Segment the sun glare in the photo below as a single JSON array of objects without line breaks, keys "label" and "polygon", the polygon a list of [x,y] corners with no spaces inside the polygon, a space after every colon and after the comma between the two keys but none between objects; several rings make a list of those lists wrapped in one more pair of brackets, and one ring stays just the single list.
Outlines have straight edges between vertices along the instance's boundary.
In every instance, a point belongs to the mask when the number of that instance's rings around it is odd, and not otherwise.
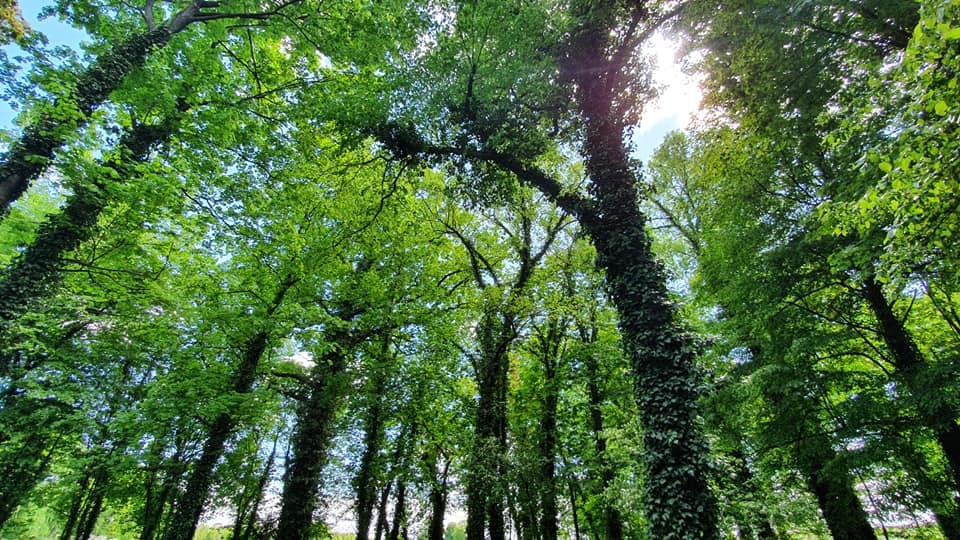
[{"label": "sun glare", "polygon": [[702,96],[697,78],[684,73],[676,57],[676,52],[679,46],[676,40],[657,32],[645,45],[644,50],[656,63],[654,78],[659,90],[659,96],[647,106],[638,129],[638,134],[642,135],[668,123],[670,124],[669,129],[682,129],[689,125],[700,107]]}]

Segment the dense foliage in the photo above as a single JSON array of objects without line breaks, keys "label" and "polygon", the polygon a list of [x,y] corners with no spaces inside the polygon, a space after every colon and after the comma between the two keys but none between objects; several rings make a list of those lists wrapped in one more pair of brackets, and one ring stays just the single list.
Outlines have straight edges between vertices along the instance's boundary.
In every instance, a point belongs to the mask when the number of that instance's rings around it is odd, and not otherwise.
[{"label": "dense foliage", "polygon": [[[960,8],[955,0],[422,1],[240,0],[50,0],[44,13],[86,32],[82,48],[52,47],[41,33],[24,25],[15,2],[0,2],[2,95],[20,111],[0,140],[0,533],[3,538],[284,539],[357,537],[491,540],[790,538],[960,538],[960,276],[958,271]],[[643,45],[657,32],[670,32],[706,96],[698,128],[668,136],[644,170],[632,156],[631,135],[657,91]]]}]

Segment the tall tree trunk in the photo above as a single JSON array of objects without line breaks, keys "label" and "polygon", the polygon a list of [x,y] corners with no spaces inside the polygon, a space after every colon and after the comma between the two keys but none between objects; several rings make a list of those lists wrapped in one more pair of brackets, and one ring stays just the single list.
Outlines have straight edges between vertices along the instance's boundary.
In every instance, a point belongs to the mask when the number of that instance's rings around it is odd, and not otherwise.
[{"label": "tall tree trunk", "polygon": [[[584,360],[588,392],[592,435],[596,457],[599,480],[599,488],[601,499],[602,528],[604,532],[604,538],[608,540],[622,540],[623,536],[622,519],[616,506],[608,495],[608,490],[612,488],[615,477],[615,472],[608,461],[607,452],[606,436],[604,432],[604,422],[602,408],[604,398],[601,388],[601,378],[599,368],[599,361],[593,352],[587,354]],[[595,341],[592,331],[581,328],[580,332],[581,338],[587,343]]]},{"label": "tall tree trunk", "polygon": [[467,477],[467,540],[484,540],[485,524],[489,527],[489,540],[505,540],[504,507],[501,484],[504,454],[506,447],[506,407],[507,351],[512,340],[512,319],[508,317],[502,318],[491,310],[484,314],[477,330],[480,347],[479,371],[478,375],[479,395],[473,453]]},{"label": "tall tree trunk", "polygon": [[[237,419],[232,413],[224,412],[217,416],[210,429],[200,457],[195,464],[184,492],[177,500],[175,514],[163,537],[164,540],[192,540],[214,479],[214,471],[224,451],[226,442],[233,432]],[[269,332],[264,329],[247,339],[243,347],[240,362],[233,376],[232,389],[236,394],[246,394],[252,390],[260,360],[269,342]],[[261,315],[263,324],[268,323],[271,317],[282,304],[286,294],[297,280],[289,277],[280,283],[274,297]]]},{"label": "tall tree trunk", "polygon": [[[164,472],[158,494],[154,497],[147,497],[144,508],[143,526],[138,540],[153,540],[160,530],[164,515],[164,511],[171,499],[176,487],[179,483],[185,471],[185,464],[181,460],[182,454],[178,451],[174,458],[175,464]],[[147,488],[148,496],[152,490],[152,485],[148,483]]]},{"label": "tall tree trunk", "polygon": [[[257,483],[249,497],[249,504],[246,509],[237,508],[237,514],[230,540],[244,540],[248,538],[258,522],[259,509],[265,496],[265,491],[269,482],[279,443],[281,432],[279,429],[273,439],[271,451],[258,478]],[[245,493],[244,499],[248,498]]]},{"label": "tall tree trunk", "polygon": [[[376,501],[377,470],[383,437],[383,420],[384,396],[388,374],[385,365],[374,366],[368,397],[371,401],[368,407],[365,424],[364,449],[355,481],[357,516],[357,540],[367,540]],[[382,364],[388,362],[391,332],[385,334],[380,359]]]},{"label": "tall tree trunk", "polygon": [[109,478],[109,472],[104,464],[101,464],[96,467],[91,488],[87,496],[86,507],[79,520],[75,540],[88,540],[92,534],[103,508],[103,503]]},{"label": "tall tree trunk", "polygon": [[540,474],[540,498],[541,502],[540,535],[543,540],[558,540],[558,517],[556,475],[555,466],[556,453],[558,394],[559,390],[556,369],[566,324],[553,314],[548,318],[546,332],[540,336],[541,346],[541,361],[544,367],[543,414],[541,419],[540,440],[539,444],[541,469]]},{"label": "tall tree trunk", "polygon": [[[871,277],[866,279],[863,285],[863,293],[878,322],[880,335],[891,354],[897,371],[911,394],[919,397],[925,392],[929,393],[931,388],[919,388],[918,377],[928,364],[910,334],[893,311],[883,292],[881,285]],[[932,407],[919,406],[918,411],[927,427],[932,430],[939,445],[949,464],[955,491],[960,491],[960,427],[957,423],[957,415],[947,404],[936,399]],[[954,509],[955,517],[960,511]],[[927,401],[921,398],[920,402]]]},{"label": "tall tree trunk", "polygon": [[[626,66],[609,60],[613,22],[606,20],[606,8],[589,3],[575,15],[583,21],[570,44],[571,56],[563,62],[562,70],[577,84],[576,100],[584,120],[585,136],[583,147],[597,212],[595,218],[580,221],[593,240],[598,254],[598,265],[605,270],[608,292],[617,309],[625,351],[631,362],[636,398],[644,428],[645,501],[650,536],[660,539],[710,539],[718,537],[716,504],[708,483],[708,448],[700,429],[698,415],[699,381],[691,339],[679,328],[667,290],[664,270],[654,257],[645,227],[647,222],[637,205],[640,196],[624,143],[624,121],[615,104],[625,91]],[[649,19],[643,1],[634,6],[636,17]]]},{"label": "tall tree trunk", "polygon": [[387,521],[387,508],[393,482],[386,482],[380,494],[380,499],[378,505],[377,516],[377,523],[374,536],[375,540],[381,540],[386,532],[388,524]]},{"label": "tall tree trunk", "polygon": [[817,433],[809,433],[797,445],[796,450],[800,468],[806,477],[808,485],[818,501],[818,505],[834,540],[876,540],[876,535],[867,518],[867,514],[853,486],[853,480],[845,465],[833,449],[829,440],[824,435]]},{"label": "tall tree trunk", "polygon": [[0,484],[0,530],[10,518],[23,500],[44,476],[60,441],[58,436],[39,433],[30,436],[15,454],[0,464],[0,476],[3,480]]},{"label": "tall tree trunk", "polygon": [[[41,225],[33,242],[8,266],[0,272],[0,338],[5,338],[8,323],[20,317],[34,302],[50,293],[61,277],[63,257],[90,237],[101,213],[108,203],[101,180],[97,186],[77,185],[61,211],[51,217]],[[132,165],[144,161],[153,147],[164,142],[173,133],[175,121],[169,120],[157,125],[137,124],[123,135],[114,158],[102,161],[101,165],[109,169],[120,178],[128,178],[134,174]],[[12,366],[5,364],[0,366],[0,373],[7,372]]]},{"label": "tall tree trunk", "polygon": [[152,52],[165,46],[172,37],[199,19],[201,1],[191,3],[165,23],[143,34],[136,35],[117,45],[100,57],[78,77],[75,88],[67,95],[57,99],[39,121],[27,128],[21,136],[0,159],[0,219],[7,214],[10,204],[21,196],[35,179],[47,169],[55,151],[63,145],[87,123],[91,115],[125,79],[134,69],[142,65]]},{"label": "tall tree trunk", "polygon": [[388,535],[388,540],[399,540],[401,535],[401,529],[405,527],[406,515],[406,484],[402,474],[397,477],[396,484],[396,497],[394,509],[393,519],[390,531]]},{"label": "tall tree trunk", "polygon": [[446,513],[447,497],[447,478],[449,466],[449,461],[443,458],[442,453],[438,451],[430,464],[430,470],[436,475],[437,460],[443,459],[443,468],[438,479],[434,478],[431,484],[430,497],[431,515],[428,527],[428,540],[444,540],[444,518]]},{"label": "tall tree trunk", "polygon": [[79,519],[90,484],[92,480],[92,476],[88,469],[79,483],[79,488],[75,494],[60,536],[60,540],[70,540]]},{"label": "tall tree trunk", "polygon": [[317,503],[318,488],[321,480],[322,469],[326,463],[328,446],[333,437],[335,415],[342,394],[349,384],[346,378],[346,350],[340,350],[344,345],[347,335],[331,340],[335,349],[318,360],[311,375],[314,385],[305,401],[301,402],[298,413],[296,430],[292,443],[292,454],[287,466],[282,494],[277,536],[278,540],[305,540],[309,538]]},{"label": "tall tree trunk", "polygon": [[571,505],[571,510],[574,532],[573,540],[580,540],[581,537],[580,532],[580,528],[578,514],[579,510],[577,501],[574,481],[572,479],[568,481],[568,487]]}]

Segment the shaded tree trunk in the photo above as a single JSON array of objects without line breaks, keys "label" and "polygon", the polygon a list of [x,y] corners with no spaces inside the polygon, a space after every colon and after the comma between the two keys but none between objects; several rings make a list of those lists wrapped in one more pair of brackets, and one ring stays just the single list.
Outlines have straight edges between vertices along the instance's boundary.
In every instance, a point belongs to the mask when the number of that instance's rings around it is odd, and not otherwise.
[{"label": "shaded tree trunk", "polygon": [[378,518],[374,536],[375,540],[381,540],[386,532],[388,524],[387,521],[387,508],[393,482],[386,482],[381,492],[377,513]]},{"label": "shaded tree trunk", "polygon": [[[604,532],[604,538],[608,540],[622,540],[623,536],[622,520],[619,512],[606,493],[611,487],[615,478],[615,472],[609,464],[607,456],[607,445],[602,408],[604,399],[601,387],[601,380],[599,362],[595,354],[589,352],[584,359],[590,412],[591,427],[597,463],[597,472],[599,489],[601,496],[601,527]],[[595,341],[595,328],[590,330],[581,326],[580,331],[581,339],[586,343],[591,343]]]},{"label": "shaded tree trunk", "polygon": [[[368,396],[372,401],[368,408],[367,413],[364,440],[364,449],[355,481],[356,492],[357,522],[357,540],[367,540],[376,501],[377,470],[383,438],[383,407],[384,396],[388,374],[385,365],[375,366],[372,376],[371,386],[368,390]],[[381,351],[381,360],[387,360],[390,345],[389,332],[384,337],[383,347]]]},{"label": "shaded tree trunk", "polygon": [[[444,518],[446,513],[447,497],[447,479],[449,467],[449,461],[444,458],[442,471],[440,472],[439,479],[435,478],[432,483],[429,497],[431,510],[431,515],[428,527],[428,540],[444,540]],[[428,465],[435,475],[436,473],[437,460],[443,459],[441,452],[436,452],[433,462]]]},{"label": "shaded tree trunk", "polygon": [[77,533],[75,537],[76,540],[88,540],[92,534],[103,508],[103,504],[107,486],[109,479],[109,473],[105,465],[98,465],[94,474],[92,485],[85,502],[85,508],[78,522]]},{"label": "shaded tree trunk", "polygon": [[[595,219],[580,219],[597,248],[598,265],[605,270],[608,292],[618,312],[625,351],[631,362],[636,398],[643,425],[646,505],[650,536],[663,540],[718,537],[716,504],[708,484],[708,449],[698,423],[699,381],[691,339],[679,327],[667,292],[665,271],[655,259],[645,227],[647,218],[638,209],[639,193],[623,139],[625,125],[615,103],[625,90],[627,67],[608,60],[612,22],[604,21],[605,11],[598,6],[589,6],[574,15],[584,21],[570,44],[571,56],[563,61],[562,70],[577,84],[576,100],[585,123],[584,151],[596,206]],[[644,3],[637,4],[634,16],[642,22],[651,22]]]},{"label": "shaded tree trunk", "polygon": [[853,479],[826,437],[821,434],[810,434],[807,438],[799,442],[796,449],[800,466],[807,480],[808,486],[817,499],[819,507],[834,540],[875,540],[877,537],[867,518],[867,514],[853,486]]},{"label": "shaded tree trunk", "polygon": [[[883,292],[881,285],[872,278],[867,278],[863,285],[863,293],[878,322],[880,335],[891,354],[898,374],[902,377],[908,390],[915,396],[931,392],[930,388],[921,388],[917,379],[927,364],[915,342],[901,321],[894,313]],[[932,431],[950,467],[954,490],[960,490],[960,427],[957,423],[957,415],[947,404],[940,400],[933,400],[933,406],[919,406],[918,410],[924,422]],[[954,508],[954,519],[958,512]]]},{"label": "shaded tree trunk", "polygon": [[79,482],[80,488],[75,495],[62,530],[60,536],[60,540],[69,540],[79,520],[85,497],[92,479],[88,471]]},{"label": "shaded tree trunk", "polygon": [[577,500],[575,486],[572,478],[568,483],[569,494],[571,505],[571,510],[574,532],[573,540],[580,540],[581,537],[580,532],[580,528],[578,514],[579,510]]},{"label": "shaded tree trunk", "polygon": [[[192,540],[212,485],[216,466],[224,452],[226,442],[233,431],[238,419],[231,413],[225,412],[218,415],[210,429],[200,457],[195,464],[184,492],[176,501],[174,517],[163,536],[163,540]],[[267,330],[262,330],[249,338],[243,347],[239,365],[233,376],[232,391],[238,394],[246,394],[252,390],[260,360],[269,342],[269,334]],[[288,290],[296,283],[296,279],[288,278],[279,285],[274,297],[261,317],[267,321],[281,305]]]},{"label": "shaded tree trunk", "polygon": [[401,531],[404,530],[403,538],[406,540],[405,527],[406,517],[406,483],[401,474],[396,481],[396,497],[394,509],[393,519],[390,531],[388,535],[388,540],[399,540],[401,536]]},{"label": "shaded tree trunk", "polygon": [[282,494],[277,536],[278,540],[305,540],[309,537],[317,504],[317,494],[323,468],[326,463],[328,446],[333,437],[334,419],[342,394],[349,385],[345,374],[348,331],[335,336],[331,341],[335,349],[319,359],[313,369],[311,376],[313,386],[307,398],[300,404],[297,419],[297,427],[292,441],[291,458],[287,464]]},{"label": "shaded tree trunk", "polygon": [[485,523],[488,527],[490,540],[505,540],[504,510],[505,506],[501,483],[506,442],[506,415],[507,351],[513,339],[513,317],[506,316],[502,319],[496,313],[486,312],[478,326],[478,337],[481,348],[478,373],[479,395],[472,460],[467,477],[467,540],[484,540]]},{"label": "shaded tree trunk", "polygon": [[[91,236],[101,213],[109,202],[100,181],[97,186],[76,185],[62,210],[41,225],[34,240],[27,249],[18,255],[13,262],[0,273],[0,337],[5,337],[8,322],[17,319],[36,301],[48,295],[58,282],[61,276],[64,255],[78,247]],[[157,125],[137,124],[122,136],[115,158],[103,161],[101,165],[113,171],[118,178],[129,178],[134,173],[132,165],[144,161],[152,148],[168,139],[174,130],[175,121],[169,120]],[[6,362],[0,366],[0,373],[7,371],[12,367]]]},{"label": "shaded tree trunk", "polygon": [[249,504],[245,509],[237,508],[237,514],[230,540],[243,540],[248,539],[256,527],[260,506],[265,496],[265,491],[269,482],[281,434],[279,429],[274,438],[271,451],[251,495]]},{"label": "shaded tree trunk", "polygon": [[541,359],[544,369],[544,377],[543,416],[541,420],[540,441],[539,447],[541,468],[540,477],[540,535],[543,540],[558,540],[558,516],[555,462],[556,457],[558,396],[557,365],[566,324],[555,316],[550,316],[547,322],[545,332],[540,335]]}]

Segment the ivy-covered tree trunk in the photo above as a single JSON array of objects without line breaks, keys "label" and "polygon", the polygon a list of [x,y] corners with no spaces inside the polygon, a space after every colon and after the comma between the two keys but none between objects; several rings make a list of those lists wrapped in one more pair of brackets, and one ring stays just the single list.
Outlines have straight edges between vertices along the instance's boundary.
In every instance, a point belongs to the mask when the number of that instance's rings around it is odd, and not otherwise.
[{"label": "ivy-covered tree trunk", "polygon": [[200,19],[202,6],[216,7],[219,3],[194,1],[164,24],[121,42],[99,58],[78,78],[75,86],[69,94],[58,98],[51,108],[39,121],[27,128],[21,136],[0,159],[0,218],[8,212],[10,204],[21,196],[35,179],[46,170],[55,151],[72,137],[88,122],[91,115],[125,79],[134,69],[142,65],[152,52],[167,45],[172,37]]},{"label": "ivy-covered tree trunk", "polygon": [[[11,396],[5,399],[0,409],[0,480],[0,530],[21,503],[47,474],[48,468],[63,441],[61,431],[71,409],[70,405],[57,401],[38,400],[30,397],[20,397],[16,400]],[[6,391],[17,391],[16,386],[12,384]],[[18,433],[24,436],[15,437]]]},{"label": "ivy-covered tree trunk", "polygon": [[[163,535],[163,540],[192,540],[214,479],[214,471],[224,451],[226,443],[238,420],[232,412],[224,412],[219,414],[212,424],[201,454],[192,471],[184,493],[176,500],[176,510],[171,523]],[[232,391],[239,395],[247,394],[252,390],[260,360],[268,345],[270,336],[268,330],[261,330],[249,338],[241,349],[241,358],[232,382]],[[286,294],[297,280],[289,277],[280,283],[273,298],[262,315],[264,321],[260,324],[266,324],[281,305]]]},{"label": "ivy-covered tree trunk", "polygon": [[[605,270],[608,292],[619,314],[624,347],[631,362],[636,398],[644,430],[645,500],[650,536],[659,539],[712,539],[718,536],[716,504],[708,484],[708,450],[698,418],[699,379],[692,340],[676,323],[674,309],[667,292],[664,270],[654,257],[645,228],[646,219],[638,207],[639,194],[624,142],[624,124],[614,105],[623,92],[623,67],[609,61],[611,27],[605,24],[605,8],[597,4],[575,14],[584,21],[570,44],[571,55],[562,67],[577,85],[576,99],[584,120],[585,138],[583,146],[597,211],[596,218],[581,222],[593,240],[598,254],[598,265]],[[633,9],[646,10],[642,4]]]},{"label": "ivy-covered tree trunk", "polygon": [[[79,184],[74,186],[73,191],[62,210],[40,226],[33,243],[0,273],[0,337],[4,334],[8,323],[22,315],[34,302],[48,294],[60,278],[63,264],[61,259],[91,236],[101,213],[109,202],[103,190],[105,180],[93,186]],[[166,121],[156,125],[138,124],[125,133],[121,139],[115,156],[102,162],[102,166],[108,168],[117,178],[128,179],[134,174],[134,165],[145,160],[152,147],[165,142],[175,129],[173,121]],[[0,372],[8,370],[13,366],[1,365]]]},{"label": "ivy-covered tree trunk", "polygon": [[483,316],[477,330],[480,347],[479,371],[478,375],[479,397],[472,455],[466,481],[467,509],[467,540],[483,540],[486,526],[490,540],[505,540],[505,504],[502,492],[502,477],[506,448],[507,350],[513,339],[513,318],[488,311]]},{"label": "ivy-covered tree trunk", "polygon": [[330,340],[334,350],[318,359],[310,375],[313,385],[306,399],[300,404],[297,416],[297,427],[292,441],[291,456],[287,464],[281,499],[281,506],[277,534],[278,540],[308,540],[313,523],[313,515],[316,509],[322,470],[327,460],[327,449],[333,437],[335,414],[343,393],[349,385],[346,375],[347,355],[349,332],[341,331]]},{"label": "ivy-covered tree trunk", "polygon": [[[378,468],[383,437],[384,396],[388,374],[385,365],[374,366],[367,395],[370,402],[365,420],[364,449],[355,481],[356,490],[357,536],[358,540],[367,540],[372,520],[377,492]],[[390,345],[389,332],[385,334],[380,359],[386,361]]]}]

